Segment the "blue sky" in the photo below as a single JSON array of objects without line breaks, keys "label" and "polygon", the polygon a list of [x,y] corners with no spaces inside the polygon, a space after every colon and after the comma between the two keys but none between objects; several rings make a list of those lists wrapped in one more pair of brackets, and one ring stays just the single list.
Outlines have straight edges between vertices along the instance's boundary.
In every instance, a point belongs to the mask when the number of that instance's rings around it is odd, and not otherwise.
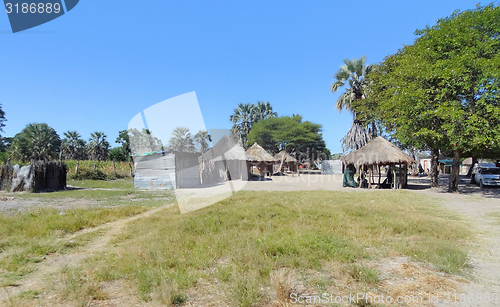
[{"label": "blue sky", "polygon": [[44,25],[12,35],[6,14],[0,14],[0,101],[7,118],[4,136],[12,136],[21,131],[29,122],[46,122],[60,134],[75,129],[87,139],[93,131],[104,131],[113,145],[119,130],[126,129],[130,120],[144,109],[172,97],[195,91],[207,128],[230,128],[229,116],[239,102],[270,101],[278,115],[300,114],[307,120],[323,125],[323,136],[331,152],[341,152],[340,139],[349,129],[352,119],[349,113],[335,111],[334,104],[340,93],[332,94],[329,89],[334,74],[346,58],[356,58],[366,55],[368,63],[376,63],[402,46],[413,42],[415,29],[434,24],[438,18],[449,16],[456,9],[473,9],[478,1],[232,1],[170,1],[166,0],[132,1],[82,0],[71,12]]}]

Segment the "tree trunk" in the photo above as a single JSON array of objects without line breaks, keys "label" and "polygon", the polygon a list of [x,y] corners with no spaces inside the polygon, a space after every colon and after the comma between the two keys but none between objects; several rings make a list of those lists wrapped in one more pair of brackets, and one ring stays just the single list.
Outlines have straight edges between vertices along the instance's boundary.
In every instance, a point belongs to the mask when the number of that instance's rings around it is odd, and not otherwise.
[{"label": "tree trunk", "polygon": [[116,170],[115,161],[113,161],[113,167],[114,173],[116,176]]},{"label": "tree trunk", "polygon": [[439,153],[438,149],[433,149],[431,152],[431,168],[429,176],[431,177],[431,187],[437,187],[439,186],[438,177],[438,163]]},{"label": "tree trunk", "polygon": [[458,188],[460,180],[459,173],[460,167],[460,163],[461,151],[459,150],[455,150],[453,160],[451,174],[449,182],[449,192],[458,192]]}]

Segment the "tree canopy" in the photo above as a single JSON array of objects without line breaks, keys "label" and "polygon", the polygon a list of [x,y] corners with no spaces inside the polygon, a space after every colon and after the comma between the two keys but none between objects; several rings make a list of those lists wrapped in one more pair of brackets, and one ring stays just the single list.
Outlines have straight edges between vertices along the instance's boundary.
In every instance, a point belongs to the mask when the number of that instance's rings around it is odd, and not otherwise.
[{"label": "tree canopy", "polygon": [[195,152],[195,146],[193,138],[188,128],[184,127],[178,127],[173,130],[172,135],[169,141],[169,149],[177,151],[191,152]]},{"label": "tree canopy", "polygon": [[161,151],[163,147],[162,141],[155,137],[154,138],[152,131],[143,128],[140,132],[138,129],[133,128],[128,130],[129,141],[130,143],[130,147],[132,155],[138,154],[142,154],[147,152],[156,151]]},{"label": "tree canopy", "polygon": [[462,12],[456,12],[449,17],[438,20],[435,25],[416,32],[418,37],[413,45],[406,46],[394,55],[387,57],[371,76],[375,84],[373,95],[379,102],[378,108],[385,126],[394,132],[394,136],[403,143],[424,149],[433,149],[452,150],[454,154],[453,173],[450,182],[450,191],[456,191],[458,186],[458,169],[460,156],[465,153],[469,154],[480,153],[484,155],[498,152],[500,141],[500,110],[499,101],[500,73],[500,8],[494,4]]},{"label": "tree canopy", "polygon": [[108,141],[106,140],[107,136],[102,132],[95,131],[97,132],[91,133],[91,137],[87,145],[87,151],[88,155],[91,160],[105,161],[108,157],[110,145]]},{"label": "tree canopy", "polygon": [[303,121],[300,115],[291,116],[273,117],[258,122],[254,124],[248,136],[248,146],[256,142],[266,150],[274,154],[284,150],[288,152],[297,152],[310,157],[314,154],[318,154],[326,150],[325,144],[321,132],[322,126],[308,121]]},{"label": "tree canopy", "polygon": [[239,103],[236,109],[234,109],[233,113],[230,117],[230,121],[233,123],[232,132],[231,130],[233,136],[237,136],[242,142],[243,146],[247,146],[247,137],[250,132],[252,125],[262,120],[273,117],[277,116],[277,112],[273,112],[273,108],[269,102],[258,101],[256,105],[249,103]]},{"label": "tree canopy", "polygon": [[61,149],[64,159],[86,159],[86,154],[85,150],[86,148],[86,142],[82,139],[80,134],[76,131],[68,131],[64,133],[65,138],[62,140]]},{"label": "tree canopy", "polygon": [[23,162],[28,162],[31,160],[42,160],[46,161],[58,158],[61,141],[59,136],[55,130],[44,123],[33,123],[26,126],[20,133],[16,134],[9,149],[9,154],[13,159],[22,161]]}]

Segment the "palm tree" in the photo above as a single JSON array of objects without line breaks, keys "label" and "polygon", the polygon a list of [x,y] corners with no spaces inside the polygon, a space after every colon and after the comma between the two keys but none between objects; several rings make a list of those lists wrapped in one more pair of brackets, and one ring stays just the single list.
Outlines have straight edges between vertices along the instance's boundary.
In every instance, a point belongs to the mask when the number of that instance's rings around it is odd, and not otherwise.
[{"label": "palm tree", "polygon": [[38,124],[28,124],[24,129],[13,138],[12,144],[9,149],[10,155],[13,159],[20,160],[24,162],[27,162],[31,160],[50,160],[58,157],[61,141],[59,136],[53,128],[44,123]]},{"label": "palm tree", "polygon": [[342,65],[339,70],[334,76],[335,80],[331,86],[331,91],[335,92],[340,88],[348,84],[349,86],[343,94],[338,99],[334,107],[340,112],[345,108],[347,111],[353,112],[351,105],[353,101],[366,98],[366,95],[369,91],[370,84],[366,77],[367,74],[372,70],[373,66],[365,64],[366,56],[361,57],[363,58],[351,60],[344,59],[345,65]]},{"label": "palm tree", "polygon": [[277,116],[277,112],[273,112],[273,108],[269,102],[259,101],[258,100],[257,105],[255,105],[253,109],[254,112],[253,116],[254,122],[252,123],[255,123],[261,120]]},{"label": "palm tree", "polygon": [[254,123],[255,115],[255,105],[248,103],[239,103],[237,108],[234,111],[233,115],[230,116],[230,120],[233,124],[232,131],[238,135],[242,143],[246,147],[247,136],[251,129],[252,124]]},{"label": "palm tree", "polygon": [[64,133],[65,138],[62,140],[61,149],[63,154],[66,159],[84,159],[86,142],[82,139],[80,134],[76,131],[68,131]]},{"label": "palm tree", "polygon": [[352,103],[357,100],[365,99],[370,90],[370,83],[365,76],[371,71],[373,66],[365,64],[366,56],[361,57],[363,58],[351,60],[344,59],[345,65],[342,65],[339,70],[334,76],[335,80],[331,86],[331,91],[336,92],[339,88],[348,84],[346,90],[338,99],[335,105],[336,108],[340,113],[344,108],[353,114],[354,118],[351,128],[341,141],[344,153],[357,150],[365,145],[370,140],[370,136],[363,127],[363,123],[356,119],[356,113],[352,107]]},{"label": "palm tree", "polygon": [[179,151],[191,152],[195,152],[195,148],[194,141],[188,128],[184,127],[178,127],[173,130],[171,139],[169,141],[169,146],[172,150]]},{"label": "palm tree", "polygon": [[107,136],[102,132],[95,132],[91,133],[91,137],[87,146],[87,151],[90,158],[92,160],[104,161],[107,160],[110,145],[106,139]]},{"label": "palm tree", "polygon": [[200,151],[203,153],[207,150],[209,146],[208,142],[210,141],[210,136],[209,136],[207,131],[205,130],[201,130],[197,132],[194,137],[194,141],[200,145]]}]

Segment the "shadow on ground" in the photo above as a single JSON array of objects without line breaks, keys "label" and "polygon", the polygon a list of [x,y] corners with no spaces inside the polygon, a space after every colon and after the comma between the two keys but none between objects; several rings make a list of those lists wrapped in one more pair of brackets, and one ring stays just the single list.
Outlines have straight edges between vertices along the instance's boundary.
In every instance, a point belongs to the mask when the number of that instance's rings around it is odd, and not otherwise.
[{"label": "shadow on ground", "polygon": [[[470,178],[466,177],[465,175],[461,175],[460,178],[459,189],[459,193],[465,195],[478,196],[486,198],[496,198],[500,199],[500,187],[489,187],[481,188],[475,184],[470,184]],[[450,176],[448,173],[443,175],[439,175],[439,187],[435,188],[431,188],[430,183],[430,177],[408,177],[408,190],[431,190],[435,192],[442,193],[447,193],[448,191],[449,178]]]}]

